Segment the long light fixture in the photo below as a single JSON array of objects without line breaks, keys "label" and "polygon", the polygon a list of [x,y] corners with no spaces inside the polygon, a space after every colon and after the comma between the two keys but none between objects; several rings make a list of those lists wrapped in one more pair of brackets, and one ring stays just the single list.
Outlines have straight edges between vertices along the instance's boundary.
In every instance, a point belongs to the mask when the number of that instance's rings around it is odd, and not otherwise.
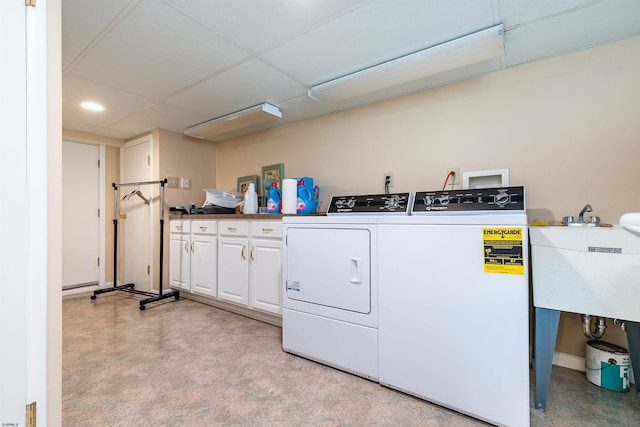
[{"label": "long light fixture", "polygon": [[202,139],[210,139],[215,140],[216,137],[238,130],[248,128],[261,123],[283,117],[279,108],[269,103],[265,103],[219,117],[188,127],[183,134]]},{"label": "long light fixture", "polygon": [[503,24],[496,26],[432,47],[329,81],[312,87],[308,92],[308,96],[317,101],[324,104],[339,102],[431,76],[504,56],[505,52]]}]

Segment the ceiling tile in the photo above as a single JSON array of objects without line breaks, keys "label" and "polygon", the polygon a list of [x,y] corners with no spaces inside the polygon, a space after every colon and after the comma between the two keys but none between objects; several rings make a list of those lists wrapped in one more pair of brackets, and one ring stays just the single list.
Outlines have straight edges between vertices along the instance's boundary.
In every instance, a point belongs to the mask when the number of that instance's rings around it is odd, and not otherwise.
[{"label": "ceiling tile", "polygon": [[317,84],[438,44],[487,28],[494,25],[494,14],[491,0],[455,0],[444,2],[417,0],[406,0],[399,2],[392,0],[384,0],[369,3],[273,50],[265,53],[264,57],[277,66],[297,76],[309,85]]},{"label": "ceiling tile", "polygon": [[146,0],[133,10],[88,56],[70,71],[75,74],[108,86],[117,87],[129,92],[139,94],[153,100],[157,100],[198,80],[224,69],[248,56],[244,51],[161,2]]},{"label": "ceiling tile", "polygon": [[224,115],[265,102],[277,105],[283,100],[298,96],[306,96],[307,88],[298,84],[285,75],[258,60],[254,59],[244,63],[226,72],[166,100],[165,103],[176,106],[187,111],[199,112],[213,118]]},{"label": "ceiling tile", "polygon": [[304,0],[264,1],[247,0],[217,1],[169,0],[182,10],[234,41],[255,52],[261,51],[307,31],[315,25],[360,3],[367,2],[362,0]]},{"label": "ceiling tile", "polygon": [[592,5],[594,0],[538,0],[534,1],[528,0],[498,0],[500,17],[507,28],[519,25],[547,17],[573,11],[583,7]]},{"label": "ceiling tile", "polygon": [[163,104],[159,104],[143,111],[129,116],[125,119],[109,127],[118,131],[139,134],[155,129],[161,128],[181,133],[186,129],[188,123],[198,123],[207,119],[207,117],[188,112]]},{"label": "ceiling tile", "polygon": [[118,0],[104,1],[100,3],[100,7],[96,7],[95,3],[84,0],[64,0],[62,3],[62,68],[65,69],[126,6],[131,0]]},{"label": "ceiling tile", "polygon": [[[569,14],[561,14],[514,28],[506,32],[506,58],[507,66],[511,66],[573,51],[601,44],[640,33],[640,2],[635,1],[598,2],[589,7],[580,9]],[[601,18],[606,15],[606,19]]]},{"label": "ceiling tile", "polygon": [[[73,121],[83,123],[100,128],[121,120],[130,114],[143,108],[148,105],[149,101],[140,96],[131,94],[107,87],[73,76],[68,76],[63,79],[62,88],[64,94],[62,111],[63,115],[63,121],[66,127],[68,123]],[[105,107],[105,111],[101,112],[88,111],[80,107],[80,102],[89,101],[99,103]]]}]

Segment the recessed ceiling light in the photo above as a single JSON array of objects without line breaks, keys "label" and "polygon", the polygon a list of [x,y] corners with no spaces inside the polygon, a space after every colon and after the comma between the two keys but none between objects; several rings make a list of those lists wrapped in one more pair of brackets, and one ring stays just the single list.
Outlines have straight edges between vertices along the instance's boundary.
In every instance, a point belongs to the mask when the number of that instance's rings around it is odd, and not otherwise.
[{"label": "recessed ceiling light", "polygon": [[85,109],[93,111],[104,111],[105,108],[101,105],[96,103],[90,102],[84,102],[80,104],[84,109]]}]

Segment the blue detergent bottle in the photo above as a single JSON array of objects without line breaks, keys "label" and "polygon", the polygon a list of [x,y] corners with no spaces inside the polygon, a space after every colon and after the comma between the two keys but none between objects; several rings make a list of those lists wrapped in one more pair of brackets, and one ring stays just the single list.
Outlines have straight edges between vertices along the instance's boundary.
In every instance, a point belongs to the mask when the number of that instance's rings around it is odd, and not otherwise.
[{"label": "blue detergent bottle", "polygon": [[297,214],[309,214],[313,213],[315,204],[315,197],[313,187],[309,187],[305,180],[311,179],[306,177],[298,180],[297,195]]},{"label": "blue detergent bottle", "polygon": [[267,210],[268,214],[279,214],[281,211],[281,193],[277,186],[277,182],[273,181],[268,191],[267,204]]}]

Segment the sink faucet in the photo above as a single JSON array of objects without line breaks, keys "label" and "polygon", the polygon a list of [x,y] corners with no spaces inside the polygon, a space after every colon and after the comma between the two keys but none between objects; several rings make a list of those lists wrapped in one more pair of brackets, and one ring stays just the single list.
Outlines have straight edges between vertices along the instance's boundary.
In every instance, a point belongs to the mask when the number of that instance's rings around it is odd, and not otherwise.
[{"label": "sink faucet", "polygon": [[580,211],[578,221],[580,223],[584,223],[584,213],[587,212],[592,212],[592,208],[590,204],[586,204],[582,210]]}]

